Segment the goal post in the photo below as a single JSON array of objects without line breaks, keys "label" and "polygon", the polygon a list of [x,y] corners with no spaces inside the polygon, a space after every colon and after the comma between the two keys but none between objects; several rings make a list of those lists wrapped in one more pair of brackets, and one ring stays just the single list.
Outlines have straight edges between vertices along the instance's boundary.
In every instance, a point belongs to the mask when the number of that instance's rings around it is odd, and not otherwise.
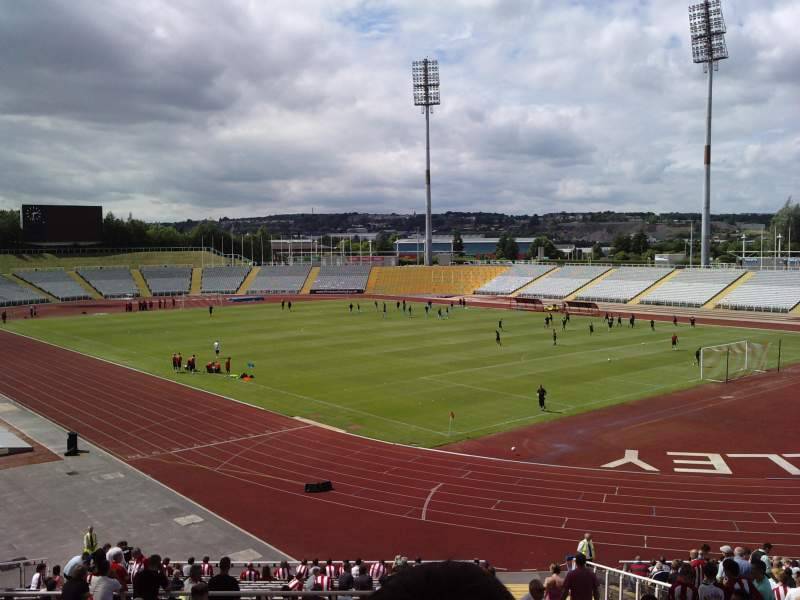
[{"label": "goal post", "polygon": [[762,372],[767,370],[769,342],[763,343],[746,340],[701,348],[700,359],[700,376],[701,380],[724,382],[742,377],[757,372]]}]

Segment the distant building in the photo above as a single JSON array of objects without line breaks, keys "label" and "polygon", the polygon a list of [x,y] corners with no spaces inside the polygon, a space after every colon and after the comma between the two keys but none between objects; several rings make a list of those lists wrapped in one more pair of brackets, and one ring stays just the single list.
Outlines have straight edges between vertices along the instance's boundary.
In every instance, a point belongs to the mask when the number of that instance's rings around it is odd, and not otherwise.
[{"label": "distant building", "polygon": [[686,261],[686,255],[683,253],[672,253],[668,254],[655,254],[654,261],[656,265],[672,265],[682,263]]}]

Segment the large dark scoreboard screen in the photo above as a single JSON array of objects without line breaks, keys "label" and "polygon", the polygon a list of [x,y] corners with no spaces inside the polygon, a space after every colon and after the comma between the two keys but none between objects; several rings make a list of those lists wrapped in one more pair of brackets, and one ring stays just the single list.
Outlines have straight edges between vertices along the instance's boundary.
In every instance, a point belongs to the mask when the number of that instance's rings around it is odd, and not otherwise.
[{"label": "large dark scoreboard screen", "polygon": [[96,243],[102,241],[102,229],[103,223],[101,206],[40,205],[21,205],[21,225],[24,242],[34,244],[77,244]]}]

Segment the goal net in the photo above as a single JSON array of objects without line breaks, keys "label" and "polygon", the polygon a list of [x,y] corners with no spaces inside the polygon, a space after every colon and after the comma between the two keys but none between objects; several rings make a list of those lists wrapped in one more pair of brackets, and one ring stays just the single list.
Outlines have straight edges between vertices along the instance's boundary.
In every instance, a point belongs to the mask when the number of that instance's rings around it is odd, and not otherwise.
[{"label": "goal net", "polygon": [[701,379],[720,382],[724,382],[745,376],[755,372],[764,372],[767,368],[769,343],[760,343],[747,340],[743,340],[731,343],[701,348],[700,369]]}]

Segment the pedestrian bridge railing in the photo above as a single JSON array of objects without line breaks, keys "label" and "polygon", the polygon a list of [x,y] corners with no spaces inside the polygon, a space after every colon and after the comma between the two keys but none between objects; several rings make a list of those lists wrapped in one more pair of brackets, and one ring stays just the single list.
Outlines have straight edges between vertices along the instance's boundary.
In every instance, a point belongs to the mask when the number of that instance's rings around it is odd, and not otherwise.
[{"label": "pedestrian bridge railing", "polygon": [[592,562],[587,562],[587,567],[591,568],[597,576],[601,592],[600,596],[602,600],[638,600],[644,594],[652,594],[659,600],[666,600],[670,586],[669,584],[633,574],[629,572]]}]

